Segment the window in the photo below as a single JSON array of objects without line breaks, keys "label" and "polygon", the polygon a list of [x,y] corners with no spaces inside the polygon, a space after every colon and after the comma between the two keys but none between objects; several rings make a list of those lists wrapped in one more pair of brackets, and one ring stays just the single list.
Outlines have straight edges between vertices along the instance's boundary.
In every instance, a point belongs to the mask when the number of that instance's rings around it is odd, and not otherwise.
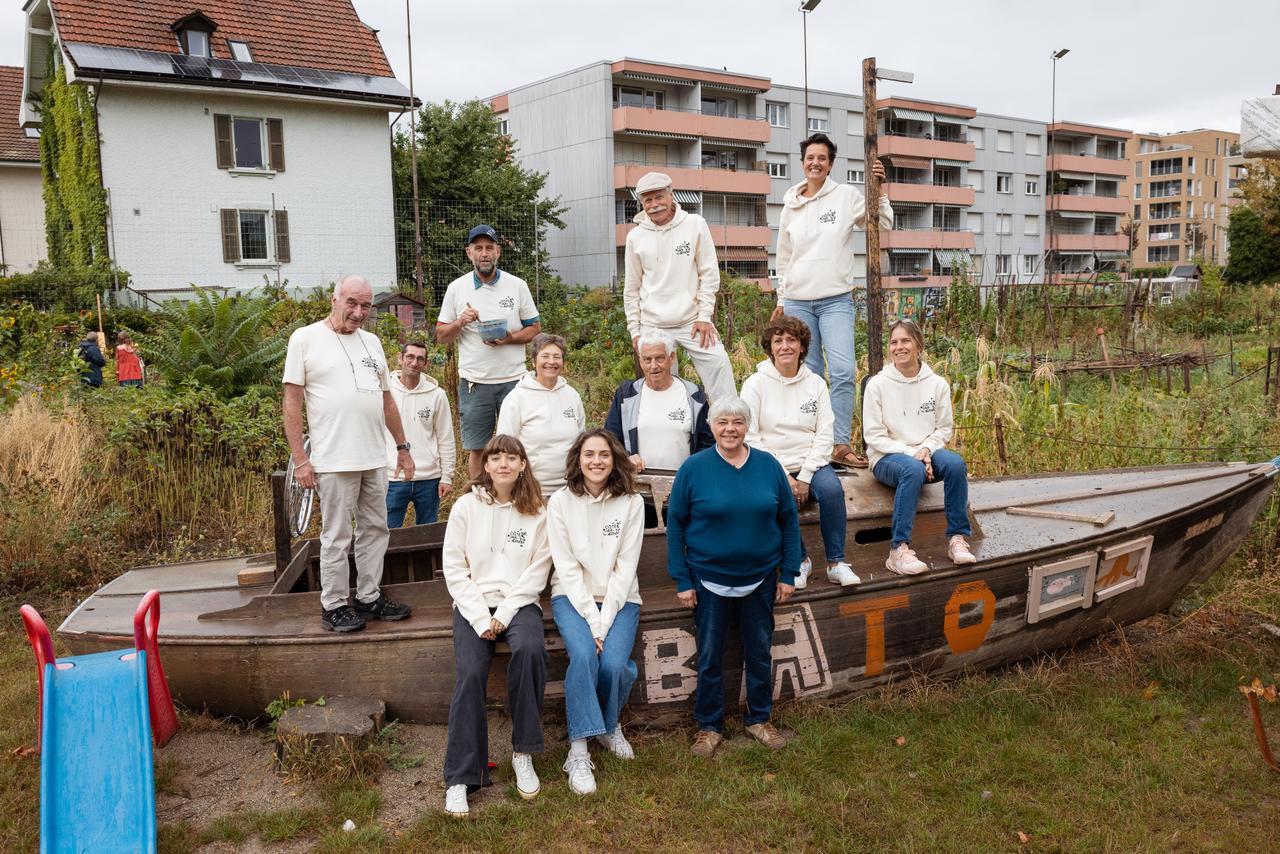
[{"label": "window", "polygon": [[[1133,199],[1138,200],[1142,199],[1142,184],[1135,184],[1133,190]],[[1155,187],[1158,185],[1153,183],[1152,188],[1152,197],[1156,197]]]},{"label": "window", "polygon": [[1221,155],[1220,146],[1220,139],[1215,137],[1215,155]]},{"label": "window", "polygon": [[996,234],[1001,235],[1008,235],[1012,234],[1012,229],[1011,224],[1012,218],[1012,214],[996,214]]},{"label": "window", "polygon": [[1175,240],[1180,239],[1181,233],[1180,223],[1161,223],[1148,226],[1147,241],[1154,241]]},{"label": "window", "polygon": [[188,56],[210,57],[210,32],[201,29],[187,28],[180,31],[179,36],[182,49]]},{"label": "window", "polygon": [[702,155],[702,168],[716,168],[736,171],[738,151],[730,150],[720,151],[704,148]]},{"label": "window", "polygon": [[788,177],[788,164],[785,162],[768,162],[768,174],[773,178],[780,178],[784,179]]},{"label": "window", "polygon": [[1196,165],[1194,156],[1188,156],[1188,170],[1189,174],[1196,174]]},{"label": "window", "polygon": [[703,115],[711,115],[727,117],[737,117],[739,105],[737,99],[721,98],[703,98],[701,101],[701,111]]},{"label": "window", "polygon": [[248,42],[229,40],[228,43],[233,59],[240,62],[253,62],[251,51]]},{"label": "window", "polygon": [[1179,260],[1179,246],[1175,244],[1159,246],[1149,246],[1147,252],[1147,259],[1148,263],[1155,263],[1174,262]]},{"label": "window", "polygon": [[1013,152],[1013,138],[1012,131],[1006,131],[1002,130],[997,132],[997,150],[1001,152]]},{"label": "window", "polygon": [[1041,155],[1040,143],[1041,139],[1040,135],[1028,134],[1026,136],[1025,153],[1028,155]]},{"label": "window", "polygon": [[505,136],[509,135],[509,121],[508,117],[504,116],[497,119],[497,129],[499,134]]},{"label": "window", "polygon": [[[1195,195],[1199,196],[1203,196],[1202,180],[1198,179],[1195,182]],[[1190,184],[1190,181],[1187,182]]]},{"label": "window", "polygon": [[983,227],[983,217],[981,213],[977,212],[967,212],[967,231],[977,234],[982,233]]},{"label": "window", "polygon": [[266,225],[268,212],[241,210],[239,214],[239,231],[242,260],[250,261],[255,260],[268,260],[267,230]]},{"label": "window", "polygon": [[214,114],[215,151],[218,169],[270,172],[284,172],[285,163],[282,120],[273,118],[244,117]]},{"label": "window", "polygon": [[1138,221],[1141,217],[1141,205],[1134,205],[1133,212],[1133,219]]},{"label": "window", "polygon": [[1139,162],[1135,162],[1134,169],[1134,177],[1143,177],[1143,165],[1141,161],[1137,161]]},{"label": "window", "polygon": [[829,128],[829,121],[827,117],[811,116],[808,119],[807,130],[810,132],[826,132]]},{"label": "window", "polygon": [[625,86],[614,86],[614,105],[620,107],[639,107],[651,109],[664,109],[665,93],[661,91]]},{"label": "window", "polygon": [[264,167],[263,146],[263,129],[261,120],[235,117],[232,122],[233,128],[234,160],[236,168],[245,169],[260,169]]},{"label": "window", "polygon": [[852,111],[847,111],[847,131],[849,135],[858,136],[862,135],[864,129],[863,114]]},{"label": "window", "polygon": [[865,171],[862,169],[849,169],[847,172],[847,183],[857,184],[861,184],[865,183]]},{"label": "window", "polygon": [[[1179,179],[1170,181],[1151,182],[1149,186],[1149,197],[1153,199],[1181,195],[1182,183]],[[1134,199],[1141,198],[1141,193],[1136,191],[1139,189],[1136,185]]]},{"label": "window", "polygon": [[984,146],[985,129],[974,127],[970,129],[971,133],[971,139],[975,149],[982,149]]},{"label": "window", "polygon": [[1038,195],[1038,178],[1028,178],[1025,182],[1025,195]]},{"label": "window", "polygon": [[1004,254],[995,256],[996,259],[995,270],[996,275],[1009,275],[1011,272],[1011,255]]},{"label": "window", "polygon": [[1031,236],[1035,236],[1040,234],[1040,217],[1033,215],[1028,215],[1024,217],[1024,235]]},{"label": "window", "polygon": [[974,191],[982,191],[984,188],[984,171],[971,169],[968,173],[969,185]]},{"label": "window", "polygon": [[783,128],[788,127],[788,105],[784,103],[774,102],[766,102],[766,112],[768,121],[771,126]]},{"label": "window", "polygon": [[997,173],[996,190],[997,193],[1011,193],[1011,173]]},{"label": "window", "polygon": [[1215,199],[1219,194],[1219,181],[1214,181],[1213,187],[1214,191],[1213,195],[1214,195]]},{"label": "window", "polygon": [[1182,158],[1169,158],[1151,161],[1150,174],[1152,177],[1175,174],[1180,174],[1182,171]]},{"label": "window", "polygon": [[284,210],[271,211],[260,209],[231,209],[220,210],[221,238],[224,263],[288,263],[291,259],[288,220],[288,212]]},{"label": "window", "polygon": [[1022,267],[1023,274],[1027,276],[1033,276],[1036,272],[1038,256],[1032,255],[1022,255],[1023,262]]}]

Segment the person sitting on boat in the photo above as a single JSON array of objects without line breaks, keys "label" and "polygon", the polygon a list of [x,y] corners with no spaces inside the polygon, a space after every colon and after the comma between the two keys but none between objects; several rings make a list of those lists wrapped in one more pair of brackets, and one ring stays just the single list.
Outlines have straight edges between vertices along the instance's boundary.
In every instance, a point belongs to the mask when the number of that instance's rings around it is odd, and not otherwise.
[{"label": "person sitting on boat", "polygon": [[896,321],[889,329],[889,362],[867,383],[863,409],[863,430],[873,475],[882,483],[895,489],[891,546],[885,568],[900,575],[916,575],[929,569],[911,548],[911,534],[920,492],[925,483],[943,481],[949,557],[954,564],[971,564],[977,561],[965,539],[972,534],[967,514],[968,498],[967,470],[962,456],[944,448],[954,432],[950,385],[923,361],[924,341],[919,325],[906,318]]},{"label": "person sitting on boat", "polygon": [[568,452],[566,486],[551,496],[548,507],[548,535],[555,569],[552,578],[552,612],[570,659],[564,682],[570,751],[564,766],[572,792],[585,795],[597,790],[587,742],[593,737],[620,759],[635,757],[618,720],[637,675],[637,666],[631,659],[642,601],[639,592],[637,570],[644,529],[643,502],[634,489],[632,465],[618,439],[603,429],[582,433]]},{"label": "person sitting on boat", "polygon": [[782,749],[787,741],[770,721],[773,698],[771,649],[774,626],[774,605],[790,599],[801,558],[797,508],[785,470],[774,457],[744,444],[752,419],[750,407],[737,397],[714,401],[709,416],[716,446],[693,455],[679,469],[672,488],[667,524],[668,568],[681,602],[693,610],[699,662],[693,715],[700,729],[691,748],[694,756],[710,757],[721,743],[724,721],[723,653],[728,630],[736,618],[742,650],[746,700],[745,731],[769,749]]},{"label": "person sitting on boat", "polygon": [[541,486],[544,496],[548,496],[565,485],[566,456],[571,446],[585,428],[585,414],[580,395],[562,376],[568,346],[564,338],[555,334],[541,333],[534,338],[532,347],[534,370],[524,374],[503,402],[497,424],[497,432],[517,437],[528,451],[533,475]]},{"label": "person sitting on boat", "polygon": [[397,453],[391,433],[385,432],[388,461],[387,523],[389,528],[402,527],[409,503],[414,505],[416,525],[437,522],[440,501],[451,492],[456,458],[456,449],[450,404],[447,395],[434,378],[424,371],[428,357],[427,345],[418,341],[408,341],[401,346],[399,358],[401,370],[391,372],[390,391],[396,403],[415,466],[413,477],[408,479],[398,476],[395,470]]},{"label": "person sitting on boat", "polygon": [[486,691],[489,669],[500,639],[511,648],[506,677],[508,711],[512,722],[512,762],[518,793],[525,799],[533,799],[541,789],[530,754],[544,750],[541,714],[548,662],[539,597],[547,582],[551,567],[544,502],[522,443],[513,437],[499,433],[483,447],[483,468],[468,492],[460,497],[450,511],[442,552],[443,575],[453,602],[453,633],[456,681],[449,712],[445,763],[446,811],[458,817],[468,814],[467,794],[489,783]]},{"label": "person sitting on boat", "polygon": [[[283,373],[283,424],[299,486],[318,491],[321,511],[320,566],[322,625],[325,630],[347,632],[363,630],[366,619],[401,620],[410,616],[411,609],[384,596],[380,588],[389,534],[386,515],[387,465],[384,432],[389,431],[396,444],[395,473],[411,480],[416,472],[396,403],[390,392],[388,368],[380,339],[361,328],[372,306],[372,289],[366,279],[352,274],[339,280],[331,298],[331,312],[325,319],[296,330],[290,335]],[[349,549],[354,534],[357,581],[355,606],[349,605]],[[304,398],[310,431],[311,451],[306,451],[302,423]]]},{"label": "person sitting on boat", "polygon": [[[753,413],[746,441],[750,447],[769,452],[782,464],[798,506],[815,499],[819,509],[819,525],[826,553],[827,580],[846,587],[861,582],[844,558],[847,519],[844,490],[830,463],[833,417],[828,388],[822,377],[812,372],[804,363],[811,341],[809,327],[800,319],[782,314],[769,322],[761,334],[761,344],[768,358],[757,365],[757,372],[743,382],[741,396]],[[802,545],[803,557],[794,587],[805,588],[813,563]]]}]

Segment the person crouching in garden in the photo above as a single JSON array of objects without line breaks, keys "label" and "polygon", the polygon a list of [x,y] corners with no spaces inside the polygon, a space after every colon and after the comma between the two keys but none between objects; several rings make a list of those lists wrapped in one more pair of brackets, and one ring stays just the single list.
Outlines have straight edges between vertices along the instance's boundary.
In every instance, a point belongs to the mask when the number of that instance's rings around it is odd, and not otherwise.
[{"label": "person crouching in garden", "polygon": [[770,749],[782,749],[787,741],[770,721],[773,698],[771,653],[775,603],[786,602],[792,594],[801,556],[797,507],[784,469],[772,455],[746,446],[745,438],[751,422],[751,409],[740,398],[723,398],[712,403],[709,416],[716,445],[691,456],[677,472],[670,498],[667,525],[668,571],[676,583],[679,601],[693,609],[698,651],[698,672],[694,714],[699,730],[691,750],[698,757],[711,757],[723,739],[725,689],[722,666],[728,628],[737,617],[746,687],[745,732]]},{"label": "person crouching in garden", "polygon": [[549,539],[554,565],[551,602],[554,618],[570,659],[564,683],[570,750],[564,767],[572,791],[583,796],[597,790],[587,742],[593,737],[621,759],[635,757],[618,721],[637,675],[637,665],[630,659],[638,626],[641,601],[636,571],[644,532],[644,506],[633,485],[633,468],[620,441],[603,429],[582,433],[570,448],[566,462],[566,486],[552,495],[547,509]]},{"label": "person crouching in garden", "polygon": [[481,473],[450,511],[443,546],[443,574],[452,600],[456,682],[449,713],[445,763],[446,811],[455,816],[468,815],[467,794],[489,783],[486,684],[497,641],[503,640],[511,647],[507,675],[508,710],[512,723],[513,768],[519,795],[530,800],[541,790],[530,754],[544,750],[541,714],[548,660],[539,597],[547,582],[551,563],[542,493],[529,468],[527,453],[518,440],[499,433],[484,446]]},{"label": "person crouching in garden", "polygon": [[953,434],[953,414],[950,385],[923,362],[924,340],[919,326],[910,319],[901,319],[889,328],[889,362],[867,383],[863,411],[863,432],[872,471],[878,481],[895,489],[891,546],[885,568],[900,575],[916,575],[929,569],[911,547],[911,535],[921,489],[926,482],[943,481],[949,558],[955,565],[976,563],[966,538],[972,534],[967,514],[968,498],[967,469],[960,454],[944,449]]}]

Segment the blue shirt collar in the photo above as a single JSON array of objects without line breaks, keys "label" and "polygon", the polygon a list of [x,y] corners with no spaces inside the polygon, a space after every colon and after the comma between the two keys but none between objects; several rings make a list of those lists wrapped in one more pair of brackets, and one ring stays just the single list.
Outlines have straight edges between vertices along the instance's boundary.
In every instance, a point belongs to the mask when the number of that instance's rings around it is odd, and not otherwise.
[{"label": "blue shirt collar", "polygon": [[487,284],[492,286],[497,284],[500,279],[501,273],[499,269],[495,268],[495,274],[492,282],[486,283],[481,280],[477,272],[473,271],[473,281],[474,289],[478,289]]}]

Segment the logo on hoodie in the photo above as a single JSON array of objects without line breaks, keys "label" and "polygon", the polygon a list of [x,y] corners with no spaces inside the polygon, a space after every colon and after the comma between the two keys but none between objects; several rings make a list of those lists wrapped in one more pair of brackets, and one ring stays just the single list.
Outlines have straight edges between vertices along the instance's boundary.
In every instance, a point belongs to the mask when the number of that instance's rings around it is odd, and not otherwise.
[{"label": "logo on hoodie", "polygon": [[562,415],[567,419],[573,420],[576,419],[576,410],[572,407],[567,407],[562,411]]},{"label": "logo on hoodie", "polygon": [[515,308],[515,301],[513,296],[506,296],[499,300],[498,305],[504,309],[511,309]]},{"label": "logo on hoodie", "polygon": [[669,412],[668,419],[675,422],[683,422],[686,420],[687,412],[685,408],[681,407]]},{"label": "logo on hoodie", "polygon": [[837,213],[835,209],[830,209],[819,216],[818,221],[824,224],[834,224],[837,220]]},{"label": "logo on hoodie", "polygon": [[507,541],[521,546],[525,545],[527,538],[527,531],[524,529],[511,530],[507,535]]},{"label": "logo on hoodie", "polygon": [[818,403],[816,398],[811,398],[800,406],[800,412],[803,414],[812,415],[817,413],[818,409]]},{"label": "logo on hoodie", "polygon": [[929,413],[935,412],[935,401],[934,397],[922,402],[918,410],[918,414]]},{"label": "logo on hoodie", "polygon": [[685,241],[676,246],[675,251],[675,255],[683,255],[687,256],[691,254],[691,245],[689,241]]},{"label": "logo on hoodie", "polygon": [[606,524],[605,524],[602,530],[602,535],[607,537],[612,536],[620,536],[621,524],[620,520],[614,520]]},{"label": "logo on hoodie", "polygon": [[425,407],[417,411],[417,417],[424,421],[429,421],[431,417],[432,411],[430,407]]}]

